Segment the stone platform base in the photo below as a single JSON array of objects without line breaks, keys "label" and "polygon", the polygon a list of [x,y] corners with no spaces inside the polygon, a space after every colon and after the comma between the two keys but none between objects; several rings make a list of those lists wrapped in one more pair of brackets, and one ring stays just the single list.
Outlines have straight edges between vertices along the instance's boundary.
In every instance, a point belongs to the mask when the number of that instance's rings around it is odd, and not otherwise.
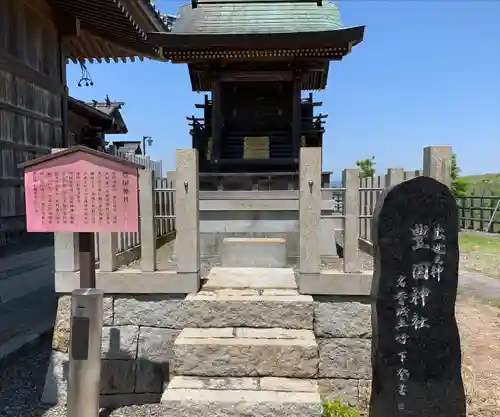
[{"label": "stone platform base", "polygon": [[[316,381],[319,394],[335,399],[339,398],[364,408],[369,397],[371,370],[371,326],[369,297],[300,295],[292,268],[212,268],[207,282],[199,292],[187,295],[107,294],[104,299],[101,388],[101,406],[117,406],[159,401],[167,386],[176,392],[164,394],[165,416],[195,416],[216,415],[229,417],[279,414],[286,409],[288,416],[318,416],[319,395],[306,390],[278,389],[265,385],[273,381],[300,384],[307,380]],[[53,342],[52,360],[47,375],[43,401],[50,404],[66,402],[66,386],[69,338],[70,295],[60,296]],[[224,385],[225,395],[212,391],[215,381],[239,380],[241,385]],[[232,401],[242,395],[249,401],[243,401],[240,414],[235,414],[239,408]],[[287,392],[288,398],[276,392]],[[206,337],[208,332],[216,337]]]},{"label": "stone platform base", "polygon": [[208,290],[227,289],[252,289],[256,290],[273,289],[289,289],[294,290],[294,294],[298,294],[296,290],[297,288],[294,271],[292,268],[233,268],[213,267],[208,276],[208,280],[203,287],[204,291]]},{"label": "stone platform base", "polygon": [[248,267],[283,268],[287,266],[287,255],[286,240],[282,238],[225,238],[222,243],[221,255],[222,267]]}]

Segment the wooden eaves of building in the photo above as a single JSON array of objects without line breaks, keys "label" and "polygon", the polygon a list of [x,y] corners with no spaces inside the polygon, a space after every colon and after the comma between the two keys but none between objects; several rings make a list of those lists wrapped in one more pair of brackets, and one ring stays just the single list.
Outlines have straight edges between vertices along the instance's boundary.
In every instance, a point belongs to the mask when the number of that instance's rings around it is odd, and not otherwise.
[{"label": "wooden eaves of building", "polygon": [[52,148],[68,147],[69,128],[68,117],[68,91],[66,79],[66,64],[68,60],[74,62],[124,62],[147,58],[160,59],[155,48],[148,42],[147,33],[168,30],[165,21],[148,0],[0,0],[0,235],[21,224],[25,212],[22,173],[18,166],[21,162],[50,152]]},{"label": "wooden eaves of building", "polygon": [[[352,49],[363,40],[364,26],[346,27],[341,23],[338,6],[327,2],[287,2],[229,1],[206,1],[182,6],[170,33],[150,33],[148,39],[160,49],[162,56],[173,63],[187,63],[193,92],[211,92],[211,99],[206,95],[204,103],[195,106],[203,111],[203,117],[189,117],[194,147],[199,150],[201,179],[211,176],[235,178],[233,173],[247,174],[268,173],[297,175],[300,146],[321,146],[326,115],[312,113],[322,104],[313,100],[312,93],[303,98],[302,91],[316,91],[326,89],[330,61],[341,61]],[[330,182],[326,172],[323,182]]]}]

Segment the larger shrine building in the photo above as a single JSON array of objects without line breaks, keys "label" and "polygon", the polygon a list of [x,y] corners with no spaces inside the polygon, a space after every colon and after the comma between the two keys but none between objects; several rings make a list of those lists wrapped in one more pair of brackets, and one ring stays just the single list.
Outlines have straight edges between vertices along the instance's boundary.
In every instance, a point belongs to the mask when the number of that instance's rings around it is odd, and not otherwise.
[{"label": "larger shrine building", "polygon": [[192,90],[198,92],[211,92],[211,101],[205,95],[205,103],[195,105],[204,111],[203,118],[190,117],[193,146],[198,149],[200,157],[200,173],[274,173],[278,174],[297,173],[300,146],[322,146],[325,115],[314,115],[313,108],[322,105],[313,100],[312,93],[302,99],[302,91],[324,90],[326,86],[330,61],[339,61],[363,40],[364,26],[346,27],[341,23],[338,6],[325,2],[262,2],[239,0],[238,1],[196,2],[181,7],[170,33],[150,33],[147,38],[158,47],[164,58],[174,63],[188,64]]}]

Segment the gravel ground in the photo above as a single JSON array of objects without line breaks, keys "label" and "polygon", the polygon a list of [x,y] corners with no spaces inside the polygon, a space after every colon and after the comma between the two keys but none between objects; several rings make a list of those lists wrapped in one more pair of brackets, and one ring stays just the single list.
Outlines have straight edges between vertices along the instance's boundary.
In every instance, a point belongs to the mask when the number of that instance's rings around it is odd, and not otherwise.
[{"label": "gravel ground", "polygon": [[[45,377],[49,362],[51,347],[52,334],[46,334],[37,342],[26,346],[15,354],[3,359],[0,363],[0,417],[67,417],[66,406],[50,406],[42,404],[40,400],[43,390]],[[156,405],[148,405],[124,407],[113,410],[102,410],[99,417],[160,417],[162,413],[162,406]]]},{"label": "gravel ground", "polygon": [[60,409],[51,414],[49,408],[40,404],[39,399],[42,393],[46,371],[48,366],[51,347],[52,334],[46,334],[37,342],[26,346],[15,354],[3,359],[0,363],[0,416],[32,417],[47,416],[65,416],[65,412]]}]

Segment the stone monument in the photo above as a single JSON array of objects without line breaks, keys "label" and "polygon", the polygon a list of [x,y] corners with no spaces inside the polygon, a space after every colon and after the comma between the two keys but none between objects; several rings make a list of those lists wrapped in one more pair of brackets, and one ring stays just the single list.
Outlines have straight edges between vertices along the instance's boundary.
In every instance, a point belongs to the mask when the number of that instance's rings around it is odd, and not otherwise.
[{"label": "stone monument", "polygon": [[372,223],[372,233],[374,249],[374,274],[372,290],[373,307],[372,312],[373,337],[372,342],[372,366],[373,372],[370,417],[405,417],[409,416],[462,417],[466,415],[465,396],[461,372],[461,359],[460,340],[455,315],[455,304],[457,292],[459,255],[458,240],[459,231],[458,210],[455,199],[447,186],[429,177],[418,177],[399,184],[385,191],[378,200]]}]

